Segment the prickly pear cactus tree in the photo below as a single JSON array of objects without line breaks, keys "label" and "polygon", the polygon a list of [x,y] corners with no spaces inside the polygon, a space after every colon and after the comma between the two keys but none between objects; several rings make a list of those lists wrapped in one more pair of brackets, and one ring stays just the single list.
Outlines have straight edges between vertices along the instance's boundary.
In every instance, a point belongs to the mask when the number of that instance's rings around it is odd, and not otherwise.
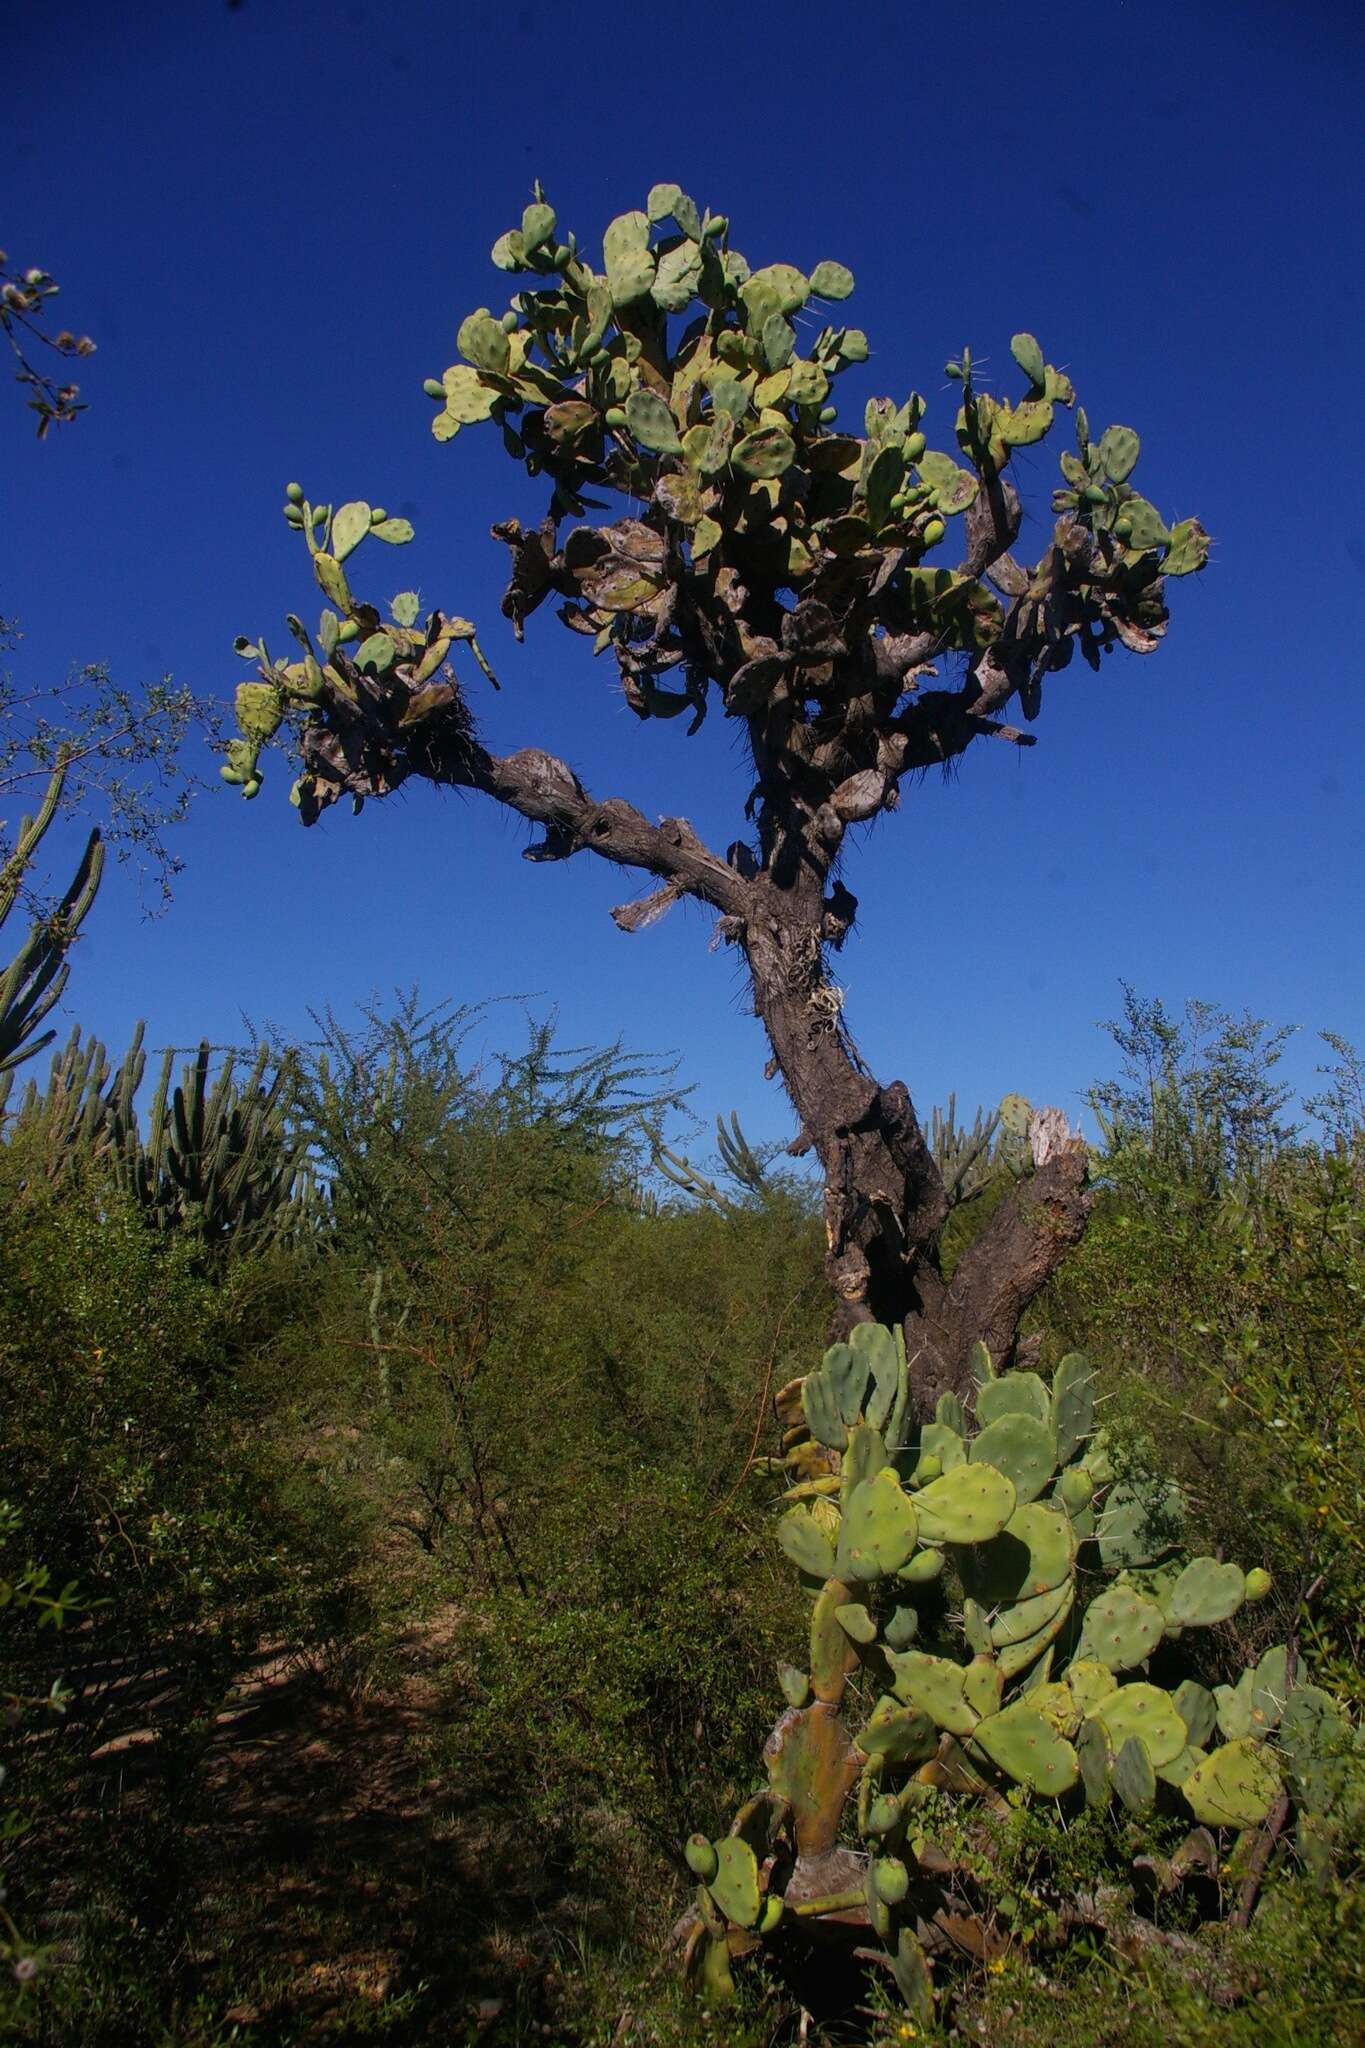
[{"label": "prickly pear cactus tree", "polygon": [[1190,1633],[1223,1621],[1270,1590],[1269,1576],[1184,1550],[1182,1497],[1172,1484],[1117,1482],[1102,1430],[1096,1431],[1094,1374],[1082,1353],[1063,1358],[1049,1386],[1033,1371],[996,1372],[983,1344],[972,1349],[973,1417],[953,1394],[941,1397],[934,1420],[915,1424],[901,1335],[866,1322],[776,1397],[784,1450],[768,1467],[786,1483],[776,1537],[813,1601],[806,1659],[777,1673],[788,1704],[765,1746],[768,1790],[747,1802],[724,1838],[692,1837],[685,1852],[699,1887],[687,1934],[686,1964],[712,1999],[731,1994],[733,1959],[795,1932],[876,1935],[909,2009],[931,2016],[935,1962],[973,1943],[987,1955],[997,1934],[989,1909],[963,1920],[971,1872],[935,1834],[946,1804],[985,1815],[1022,1800],[1122,1809],[1140,1818],[1167,1807],[1191,1823],[1184,1862],[1219,1869],[1218,1835],[1260,1830],[1283,1802],[1297,1807],[1304,1852],[1324,1855],[1355,1737],[1340,1706],[1292,1672],[1286,1647],[1272,1649],[1233,1683],[1209,1689],[1188,1674]]},{"label": "prickly pear cactus tree", "polygon": [[[362,501],[320,506],[291,484],[283,515],[305,542],[325,605],[315,632],[290,618],[296,653],[273,658],[259,639],[237,643],[259,675],[237,691],[240,731],[223,772],[250,797],[260,788],[260,749],[286,725],[303,758],[293,795],[306,824],[337,800],[385,796],[413,776],[481,791],[541,828],[527,858],[556,861],[586,851],[655,877],[654,893],[613,913],[622,930],[636,931],[685,895],[706,904],[744,960],[775,1062],[824,1170],[828,1260],[840,1332],[873,1318],[905,1327],[918,1411],[963,1385],[974,1338],[1008,1355],[1022,1309],[1085,1226],[1085,1148],[1057,1132],[946,1286],[938,1255],[949,1195],[905,1085],[871,1079],[848,1038],[829,964],[858,908],[838,870],[849,830],[897,809],[907,778],[952,760],[977,741],[1027,748],[1035,738],[1008,717],[1038,718],[1045,688],[1078,654],[1094,669],[1116,648],[1149,655],[1166,632],[1168,585],[1205,565],[1208,540],[1196,519],[1171,520],[1135,487],[1139,435],[1121,424],[1094,432],[1070,382],[1031,334],[1015,334],[1004,382],[989,389],[967,349],[947,366],[948,396],[874,396],[851,421],[839,402],[841,379],[870,356],[867,336],[843,317],[855,280],[840,261],[749,263],[724,216],[701,210],[676,184],[660,184],[606,227],[599,256],[566,233],[541,189],[492,251],[495,267],[516,280],[504,310],[480,305],[458,324],[457,360],[426,384],[437,440],[494,431],[512,459],[549,490],[544,516],[494,525],[512,569],[502,608],[517,636],[546,603],[609,664],[634,715],[696,734],[711,714],[742,735],[750,780],[733,844],[712,851],[681,817],[653,823],[627,801],[591,795],[570,766],[533,746],[500,758],[482,746],[457,655],[466,650],[487,672],[470,621],[402,593],[383,609],[360,592],[351,559],[360,542],[405,543],[411,528]],[[1014,453],[1060,446],[1048,541],[1034,562],[1014,554],[1024,527]]]}]

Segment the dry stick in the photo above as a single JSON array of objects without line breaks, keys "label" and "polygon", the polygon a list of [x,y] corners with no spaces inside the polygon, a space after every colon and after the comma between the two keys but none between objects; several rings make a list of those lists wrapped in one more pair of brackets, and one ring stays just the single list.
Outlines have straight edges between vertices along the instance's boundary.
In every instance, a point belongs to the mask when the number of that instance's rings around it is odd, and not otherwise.
[{"label": "dry stick", "polygon": [[809,1284],[798,1289],[789,1300],[780,1313],[771,1344],[765,1370],[765,1376],[758,1403],[754,1430],[746,1458],[734,1486],[716,1511],[717,1515],[725,1513],[736,1497],[753,1465],[754,1457],[765,1422],[772,1378],[775,1370],[776,1354],[787,1315],[810,1289]]},{"label": "dry stick", "polygon": [[[1289,1793],[1286,1789],[1280,1795],[1266,1822],[1250,1858],[1236,1908],[1231,1917],[1231,1924],[1243,1929],[1248,1928],[1270,1858],[1289,1817],[1291,1805]],[[1286,1697],[1292,1689],[1297,1672],[1298,1650],[1298,1625],[1296,1620],[1287,1645],[1286,1668]],[[1323,1575],[1319,1573],[1302,1598],[1300,1608],[1307,1606],[1323,1585]]]}]

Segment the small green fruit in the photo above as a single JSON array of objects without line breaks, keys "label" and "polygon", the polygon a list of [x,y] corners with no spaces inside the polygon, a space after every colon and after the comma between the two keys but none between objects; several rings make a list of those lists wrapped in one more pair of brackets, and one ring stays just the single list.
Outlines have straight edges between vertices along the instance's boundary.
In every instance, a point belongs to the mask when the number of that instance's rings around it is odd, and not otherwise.
[{"label": "small green fruit", "polygon": [[837,408],[833,405],[826,405],[820,409],[818,416],[820,425],[828,425],[833,424],[837,417]]},{"label": "small green fruit", "polygon": [[612,407],[607,412],[605,416],[606,425],[610,428],[616,430],[623,430],[628,426],[627,415],[622,407]]},{"label": "small green fruit", "polygon": [[759,1934],[771,1934],[782,1920],[784,1909],[784,1900],[779,1894],[769,1894],[758,1927]]},{"label": "small green fruit", "polygon": [[934,1453],[926,1453],[919,1460],[915,1474],[916,1479],[926,1484],[942,1476],[943,1467],[941,1458]]},{"label": "small green fruit", "polygon": [[302,485],[297,482],[289,482],[286,487],[286,496],[290,503],[296,505],[302,505],[304,498],[304,491]]},{"label": "small green fruit", "polygon": [[353,641],[358,637],[360,629],[357,621],[353,619],[346,619],[341,622],[337,631],[337,643],[343,644]]},{"label": "small green fruit", "polygon": [[917,431],[910,436],[905,445],[904,453],[907,463],[916,463],[924,453],[927,444],[925,434]]},{"label": "small green fruit", "polygon": [[963,379],[964,373],[962,364],[951,359],[944,364],[944,374],[951,379],[959,381]]},{"label": "small green fruit", "polygon": [[710,219],[706,224],[704,231],[705,238],[710,239],[722,235],[728,231],[729,222],[727,216],[719,215]]},{"label": "small green fruit", "polygon": [[715,1877],[719,1861],[716,1850],[712,1842],[703,1833],[696,1833],[687,1840],[684,1853],[689,1868],[704,1883],[708,1883]]},{"label": "small green fruit", "polygon": [[501,325],[503,332],[509,335],[517,330],[519,323],[519,315],[513,310],[509,309],[501,318]]},{"label": "small green fruit", "polygon": [[435,378],[426,378],[422,387],[425,395],[434,400],[443,402],[446,396],[444,384]]},{"label": "small green fruit", "polygon": [[382,523],[388,516],[385,508],[379,507],[373,507],[371,510],[371,525],[376,526]]},{"label": "small green fruit", "polygon": [[1270,1573],[1261,1567],[1256,1567],[1245,1574],[1245,1600],[1254,1601],[1264,1598],[1270,1591],[1273,1583]]},{"label": "small green fruit", "polygon": [[925,547],[932,547],[942,540],[946,530],[945,523],[940,517],[934,516],[927,521],[923,533]]},{"label": "small green fruit", "polygon": [[1116,537],[1124,542],[1131,538],[1133,529],[1132,520],[1126,517],[1121,517],[1116,520],[1114,529]]},{"label": "small green fruit", "polygon": [[906,1897],[909,1887],[909,1874],[905,1865],[898,1857],[879,1858],[874,1865],[874,1885],[878,1896],[885,1905],[899,1904]]},{"label": "small green fruit", "polygon": [[283,507],[283,514],[287,522],[297,529],[302,529],[304,522],[303,514],[297,505],[290,502]]}]

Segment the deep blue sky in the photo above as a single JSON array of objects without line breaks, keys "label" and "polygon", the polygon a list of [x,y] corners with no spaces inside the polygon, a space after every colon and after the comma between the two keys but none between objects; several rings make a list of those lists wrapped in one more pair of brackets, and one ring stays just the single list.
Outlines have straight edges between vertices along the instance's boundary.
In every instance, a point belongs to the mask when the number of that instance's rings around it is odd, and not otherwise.
[{"label": "deep blue sky", "polygon": [[[243,674],[230,641],[318,603],[301,549],[277,514],[287,478],[319,498],[367,497],[415,518],[416,543],[380,566],[479,622],[505,688],[471,687],[491,745],[541,744],[570,758],[591,790],[686,815],[719,846],[735,835],[745,779],[719,714],[689,744],[677,725],[643,727],[548,609],[515,649],[496,610],[506,559],[488,524],[542,505],[486,428],[437,447],[419,383],[451,362],[461,315],[507,294],[486,253],[542,176],[562,220],[587,240],[664,178],[724,212],[751,261],[846,261],[875,354],[845,403],[924,388],[947,441],[955,402],[940,366],[966,342],[1005,381],[1010,332],[1027,327],[1071,373],[1096,428],[1118,419],[1142,433],[1139,485],[1172,517],[1198,513],[1217,540],[1209,572],[1171,588],[1173,628],[1162,650],[1054,679],[1030,754],[977,745],[953,785],[925,784],[849,860],[862,926],[838,965],[854,1033],[876,1072],[904,1075],[919,1103],[1021,1092],[1072,1107],[1107,1058],[1094,1022],[1117,1011],[1119,976],[1175,1002],[1192,993],[1306,1027],[1289,1064],[1309,1081],[1321,1024],[1365,1040],[1359,933],[1365,866],[1357,608],[1364,595],[1360,110],[1365,48],[1357,7],[1318,0],[936,5],[552,7],[139,0],[11,0],[0,27],[6,125],[0,246],[61,278],[63,318],[99,340],[82,381],[91,410],[38,447],[17,396],[0,406],[0,608],[26,625],[16,672],[34,682],[100,656],[127,682],[169,671],[225,698]],[[301,1030],[310,1003],[339,1008],[416,979],[431,1000],[527,992],[560,1009],[566,1039],[680,1051],[703,1113],[737,1107],[755,1136],[791,1128],[734,966],[693,910],[628,939],[606,917],[632,883],[586,856],[547,868],[519,860],[526,833],[486,805],[421,790],[302,831],[279,760],[257,803],[209,795],[182,839],[187,868],[169,917],[142,923],[132,886],[113,875],[79,949],[69,1010],[119,1048],[141,1014],[155,1043],[233,1038],[243,1012]],[[1023,471],[1034,490],[1031,556],[1044,545],[1055,452]]]}]

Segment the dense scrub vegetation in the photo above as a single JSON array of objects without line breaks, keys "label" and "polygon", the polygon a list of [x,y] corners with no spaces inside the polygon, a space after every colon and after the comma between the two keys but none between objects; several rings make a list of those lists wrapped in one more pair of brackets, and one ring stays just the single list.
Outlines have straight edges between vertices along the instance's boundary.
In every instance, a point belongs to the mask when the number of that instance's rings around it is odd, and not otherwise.
[{"label": "dense scrub vegetation", "polygon": [[[682,1995],[661,1949],[688,1895],[681,1845],[699,1822],[715,1833],[750,1789],[773,1710],[774,1670],[802,1638],[807,1610],[772,1539],[772,1393],[819,1358],[828,1316],[812,1188],[769,1168],[717,1205],[680,1199],[651,1172],[647,1127],[676,1093],[672,1075],[615,1051],[564,1054],[540,1026],[517,1054],[476,1060],[488,1012],[424,1013],[411,1001],[347,1029],[328,1017],[287,1062],[290,1133],[313,1161],[308,1228],[275,1237],[189,1203],[149,1210],[108,1144],[53,1147],[51,1122],[12,1115],[0,1153],[0,1360],[7,1414],[0,1563],[4,2032],[20,2042],[97,2044],[345,2041],[773,2042],[797,2038],[794,1987],[752,1976],[724,2023]],[[1360,1325],[1365,1279],[1365,1130],[1357,1066],[1344,1046],[1306,1129],[1294,1130],[1275,1080],[1276,1037],[1195,1006],[1181,1019],[1131,997],[1117,1034],[1126,1070],[1099,1091],[1102,1197],[1086,1238],[1031,1311],[1024,1342],[1044,1375],[1083,1344],[1112,1394],[1105,1418],[1124,1471],[1174,1471],[1185,1489],[1199,1546],[1271,1572],[1274,1591],[1221,1628],[1229,1665],[1291,1637],[1307,1670],[1359,1709],[1365,1572]],[[1143,1919],[1182,1942],[1055,1941],[1057,1889],[1094,1894],[1176,1847],[1170,1824],[1017,1804],[970,1847],[1014,1931],[1004,1953],[964,1964],[937,2018],[945,2034],[1026,2044],[1355,2040],[1365,2002],[1358,1819],[1338,1827],[1333,1867],[1303,1868],[1286,1836],[1265,1874],[1250,1927],[1197,1932],[1189,1895],[1152,1884]],[[951,1222],[949,1262],[988,1219],[1010,1167]],[[841,2038],[899,2042],[917,2030],[889,2011]],[[1207,1878],[1231,1896],[1246,1878],[1236,1867]]]}]

